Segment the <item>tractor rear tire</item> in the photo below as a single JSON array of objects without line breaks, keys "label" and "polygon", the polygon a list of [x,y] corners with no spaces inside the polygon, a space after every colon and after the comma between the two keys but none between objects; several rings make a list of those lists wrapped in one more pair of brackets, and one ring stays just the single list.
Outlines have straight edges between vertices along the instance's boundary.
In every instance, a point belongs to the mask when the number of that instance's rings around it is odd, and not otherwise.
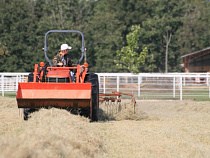
[{"label": "tractor rear tire", "polygon": [[[91,121],[98,121],[99,117],[99,88],[98,75],[93,73],[91,74],[87,74],[85,80],[86,83],[91,83],[92,88],[91,91],[91,95],[92,105],[90,111],[90,115]],[[91,110],[92,112],[92,117],[91,114]]]}]

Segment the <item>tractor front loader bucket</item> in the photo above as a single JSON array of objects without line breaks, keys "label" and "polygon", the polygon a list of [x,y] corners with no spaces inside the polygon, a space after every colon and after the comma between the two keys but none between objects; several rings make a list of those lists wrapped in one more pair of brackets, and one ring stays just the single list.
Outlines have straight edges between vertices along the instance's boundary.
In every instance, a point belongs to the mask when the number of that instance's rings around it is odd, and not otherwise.
[{"label": "tractor front loader bucket", "polygon": [[41,83],[31,82],[29,83],[19,83],[19,85],[17,93],[17,100],[18,108],[42,108],[42,107],[46,108],[50,107],[65,108],[70,108],[74,109],[83,108],[91,108],[91,83]]}]

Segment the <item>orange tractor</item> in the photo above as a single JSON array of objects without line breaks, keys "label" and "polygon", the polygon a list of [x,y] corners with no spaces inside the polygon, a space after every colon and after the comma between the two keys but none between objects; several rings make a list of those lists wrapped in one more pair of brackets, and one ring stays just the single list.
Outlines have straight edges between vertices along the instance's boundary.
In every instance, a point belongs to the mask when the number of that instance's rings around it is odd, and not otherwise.
[{"label": "orange tractor", "polygon": [[[80,64],[84,57],[85,50],[84,43],[84,38],[83,34],[79,31],[69,30],[50,30],[45,35],[45,48],[44,46],[45,57],[49,63],[44,64],[42,61],[40,64],[35,64],[34,72],[29,74],[27,83],[19,83],[16,100],[17,99],[18,108],[24,108],[23,112],[24,114],[24,120],[27,120],[30,113],[35,111],[41,108],[48,108],[53,107],[65,109],[70,110],[80,111],[81,114],[90,117],[90,121],[98,121],[99,103],[99,90],[98,75],[93,73],[88,73],[88,64],[85,62],[84,64]],[[81,50],[82,54],[78,62],[76,67],[53,67],[52,64],[47,55],[47,35],[50,33],[79,33],[82,38],[82,46]],[[72,73],[73,70],[76,73]]]}]

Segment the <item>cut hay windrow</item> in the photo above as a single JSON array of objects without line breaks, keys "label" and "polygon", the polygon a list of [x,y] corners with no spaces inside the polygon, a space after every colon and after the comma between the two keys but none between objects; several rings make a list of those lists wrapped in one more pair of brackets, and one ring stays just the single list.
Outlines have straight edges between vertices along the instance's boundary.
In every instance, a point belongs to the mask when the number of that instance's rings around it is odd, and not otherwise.
[{"label": "cut hay windrow", "polygon": [[66,110],[53,108],[49,109],[41,109],[37,112],[31,113],[27,122],[22,119],[23,115],[19,115],[19,111],[17,107],[15,98],[0,97],[0,158],[4,158],[13,157],[17,158],[28,157],[34,158],[36,157],[47,158],[61,157],[65,158],[72,157],[86,157],[107,158],[120,157],[124,158],[131,157],[201,157],[208,158],[210,154],[210,139],[209,135],[210,127],[210,102],[182,101],[147,101],[137,100],[136,113],[134,113],[132,104],[129,100],[121,102],[121,105],[117,104],[111,105],[115,108],[109,108],[108,114],[106,105],[100,103],[99,118],[99,122],[90,122],[88,118],[78,115],[74,115]]}]

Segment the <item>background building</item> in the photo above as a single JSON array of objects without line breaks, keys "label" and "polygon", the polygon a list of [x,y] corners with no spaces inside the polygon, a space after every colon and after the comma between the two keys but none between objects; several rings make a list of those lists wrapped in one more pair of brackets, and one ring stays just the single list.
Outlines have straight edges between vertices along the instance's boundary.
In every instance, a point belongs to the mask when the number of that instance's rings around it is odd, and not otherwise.
[{"label": "background building", "polygon": [[183,56],[182,57],[184,61],[184,71],[187,72],[209,72],[210,70],[210,47],[206,48],[202,50],[197,51]]}]

